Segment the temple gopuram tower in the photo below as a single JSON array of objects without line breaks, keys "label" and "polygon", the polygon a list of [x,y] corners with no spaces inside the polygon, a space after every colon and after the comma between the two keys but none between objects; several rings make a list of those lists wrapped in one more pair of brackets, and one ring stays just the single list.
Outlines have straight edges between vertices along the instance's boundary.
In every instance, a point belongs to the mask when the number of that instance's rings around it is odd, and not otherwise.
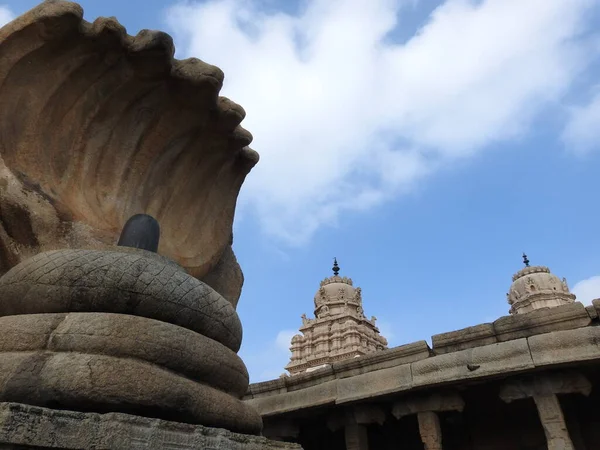
[{"label": "temple gopuram tower", "polygon": [[551,273],[549,268],[544,266],[530,266],[527,255],[523,254],[523,260],[525,267],[512,276],[513,282],[507,295],[508,302],[511,306],[509,314],[521,314],[530,312],[537,309],[543,308],[554,307],[575,302],[576,296],[570,292],[566,278],[560,279]]},{"label": "temple gopuram tower", "polygon": [[292,376],[300,373],[312,371],[337,361],[356,357],[387,348],[387,340],[379,333],[374,315],[369,319],[365,316],[362,303],[362,293],[360,287],[354,287],[352,279],[339,276],[340,267],[335,259],[333,269],[334,275],[321,281],[319,289],[314,298],[314,319],[310,319],[303,313],[302,318],[302,325],[299,330],[302,334],[295,335],[291,342],[291,348],[292,354],[290,362],[286,367]]}]

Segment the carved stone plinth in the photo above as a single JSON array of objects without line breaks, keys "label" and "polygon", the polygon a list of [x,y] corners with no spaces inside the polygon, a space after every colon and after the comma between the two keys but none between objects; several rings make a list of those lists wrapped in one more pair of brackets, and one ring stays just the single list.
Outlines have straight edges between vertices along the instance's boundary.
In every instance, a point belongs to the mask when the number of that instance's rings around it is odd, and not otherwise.
[{"label": "carved stone plinth", "polygon": [[172,422],[118,413],[100,414],[63,411],[12,403],[0,403],[0,450],[21,449],[89,449],[134,450],[138,449],[151,450],[177,449],[252,450],[301,450],[300,445],[273,441],[262,437],[233,433],[223,429]]}]

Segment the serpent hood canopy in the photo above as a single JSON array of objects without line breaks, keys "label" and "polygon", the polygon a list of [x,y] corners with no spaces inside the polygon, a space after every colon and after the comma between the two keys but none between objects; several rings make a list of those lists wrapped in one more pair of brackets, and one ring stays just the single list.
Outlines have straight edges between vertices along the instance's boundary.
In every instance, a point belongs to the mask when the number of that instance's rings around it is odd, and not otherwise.
[{"label": "serpent hood canopy", "polygon": [[235,305],[244,279],[231,248],[233,218],[239,190],[247,174],[258,161],[258,154],[248,147],[253,136],[239,125],[245,115],[243,108],[219,94],[225,76],[220,69],[197,59],[175,60],[172,38],[163,32],[145,30],[131,37],[115,18],[100,18],[92,23],[84,21],[82,8],[74,3],[56,0],[45,2],[0,29],[0,231],[0,274],[37,252],[61,248],[103,248],[114,245],[125,221],[134,214],[144,213],[155,217],[161,225],[160,253],[178,262],[192,275],[210,284]]}]

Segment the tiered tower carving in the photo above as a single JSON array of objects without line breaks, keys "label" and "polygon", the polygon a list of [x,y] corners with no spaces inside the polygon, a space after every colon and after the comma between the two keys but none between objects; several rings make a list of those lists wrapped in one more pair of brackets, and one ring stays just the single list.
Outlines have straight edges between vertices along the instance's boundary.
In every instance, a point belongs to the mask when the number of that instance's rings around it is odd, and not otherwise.
[{"label": "tiered tower carving", "polygon": [[376,317],[367,318],[364,313],[362,302],[362,292],[360,287],[354,287],[352,279],[339,276],[339,265],[335,259],[333,269],[334,275],[321,281],[319,289],[314,298],[314,319],[308,318],[306,314],[302,314],[302,325],[299,330],[302,334],[295,335],[292,339],[291,344],[292,357],[286,368],[292,375],[314,370],[337,361],[359,356],[387,348],[387,341],[380,333],[376,325]]}]

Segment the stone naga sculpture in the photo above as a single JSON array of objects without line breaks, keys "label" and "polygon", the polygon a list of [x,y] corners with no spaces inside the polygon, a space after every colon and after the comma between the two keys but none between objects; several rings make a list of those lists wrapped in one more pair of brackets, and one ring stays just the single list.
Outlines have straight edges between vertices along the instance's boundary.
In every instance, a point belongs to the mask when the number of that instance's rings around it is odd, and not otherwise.
[{"label": "stone naga sculpture", "polygon": [[[257,153],[248,148],[252,136],[239,125],[245,114],[241,107],[218,95],[223,81],[222,71],[197,59],[173,60],[174,47],[168,34],[144,31],[132,38],[115,19],[100,18],[93,23],[84,22],[82,9],[74,2],[47,1],[0,29],[0,273],[5,273],[0,280],[0,401],[79,411],[120,412],[224,428],[241,433],[258,434],[263,424],[257,412],[240,401],[248,386],[248,373],[238,354],[243,331],[235,307],[242,288],[242,274],[231,249],[232,224],[237,196],[244,178],[258,161]],[[127,224],[121,244],[148,250],[113,246],[126,220],[141,213],[155,217],[160,225],[148,236],[133,236],[138,222]]]},{"label": "stone naga sculpture", "polygon": [[[100,412],[113,411],[217,427],[248,434],[259,434],[263,423],[257,411],[240,400],[247,390],[249,382],[247,370],[237,354],[241,343],[242,330],[238,315],[231,304],[210,287],[185,272],[180,266],[168,259],[146,250],[123,247],[101,250],[60,250],[44,252],[19,264],[0,278],[0,402],[13,402],[59,409]],[[124,237],[121,242],[141,241]]]},{"label": "stone naga sculpture", "polygon": [[0,29],[0,219],[0,273],[41,251],[64,248],[105,248],[113,245],[125,221],[134,214],[145,213],[157,218],[163,230],[159,252],[179,264],[197,278],[205,281],[236,305],[244,278],[231,249],[233,215],[239,190],[247,174],[258,161],[258,154],[248,147],[253,136],[239,125],[246,113],[240,106],[218,95],[225,77],[220,69],[196,59],[175,60],[173,42],[166,33],[144,30],[130,37],[115,18],[100,18],[92,23],[84,22],[82,7],[72,2],[48,0]]}]

